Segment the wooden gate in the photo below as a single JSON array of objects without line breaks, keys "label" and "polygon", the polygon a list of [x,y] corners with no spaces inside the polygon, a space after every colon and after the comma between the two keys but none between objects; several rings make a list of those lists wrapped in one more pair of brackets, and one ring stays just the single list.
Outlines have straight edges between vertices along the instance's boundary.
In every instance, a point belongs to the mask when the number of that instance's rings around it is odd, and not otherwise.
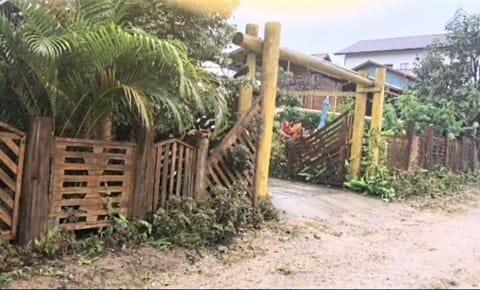
[{"label": "wooden gate", "polygon": [[350,143],[352,132],[353,117],[346,113],[340,116],[322,129],[318,130],[309,136],[298,139],[287,145],[287,153],[289,176],[295,179],[308,175],[313,181],[324,184],[339,186],[343,185],[346,173],[345,162],[350,156]]},{"label": "wooden gate", "polygon": [[20,193],[21,195],[21,190],[23,167],[25,144],[25,134],[14,128],[0,121],[0,236],[7,239],[14,239],[15,237],[18,220]]},{"label": "wooden gate", "polygon": [[159,207],[165,207],[167,201],[170,196],[183,197],[192,197],[194,191],[196,164],[196,149],[192,146],[178,139],[172,139],[155,144],[156,153],[154,191],[153,205],[155,210]]},{"label": "wooden gate", "polygon": [[135,153],[135,143],[61,138],[56,137],[55,142],[55,154],[53,166],[53,186],[49,218],[57,225],[69,230],[96,228],[110,224],[108,205],[111,205],[113,214],[120,214],[124,216],[128,214],[129,203],[133,190],[134,159]]},{"label": "wooden gate", "polygon": [[[240,181],[244,182],[246,189],[251,196],[253,196],[254,171],[257,145],[259,134],[263,121],[260,111],[260,106],[257,101],[246,114],[242,117],[222,140],[220,144],[208,159],[208,170],[207,187],[211,188],[214,186],[223,186],[230,189],[234,183]],[[242,148],[247,154],[247,161],[250,165],[248,169],[240,170],[234,168],[229,164],[228,159],[229,151],[234,148]]]}]

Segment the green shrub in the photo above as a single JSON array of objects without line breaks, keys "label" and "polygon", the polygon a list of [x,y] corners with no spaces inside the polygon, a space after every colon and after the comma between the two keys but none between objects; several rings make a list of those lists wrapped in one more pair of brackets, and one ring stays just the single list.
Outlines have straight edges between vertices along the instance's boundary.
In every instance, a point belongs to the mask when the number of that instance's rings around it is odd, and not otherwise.
[{"label": "green shrub", "polygon": [[213,246],[220,243],[227,243],[237,234],[244,229],[257,227],[266,220],[272,219],[277,215],[274,208],[267,201],[256,207],[253,206],[251,200],[248,196],[246,191],[238,184],[232,189],[228,189],[221,187],[217,187],[212,190],[210,199],[203,201],[196,201],[189,198],[181,200],[174,198],[167,203],[166,209],[159,209],[154,216],[153,229],[154,239],[162,239],[175,245],[195,248]]},{"label": "green shrub", "polygon": [[284,107],[283,110],[277,113],[276,117],[277,121],[282,122],[287,121],[293,123],[301,123],[304,128],[309,131],[314,131],[318,126],[320,119],[320,111],[308,111],[293,107]]},{"label": "green shrub", "polygon": [[445,168],[440,168],[430,171],[422,169],[413,172],[394,172],[392,180],[392,185],[397,192],[399,199],[404,199],[413,196],[422,196],[429,195],[433,197],[447,195],[453,195],[458,193],[463,190],[464,186],[468,181],[467,175],[453,172]]},{"label": "green shrub", "polygon": [[8,272],[12,271],[17,268],[23,266],[24,262],[22,253],[20,253],[18,248],[12,245],[11,245],[9,241],[2,238],[0,238],[0,273]]},{"label": "green shrub", "polygon": [[75,238],[73,232],[68,232],[64,230],[59,227],[56,227],[41,235],[35,239],[29,244],[33,251],[47,258],[54,258],[58,256],[65,255],[72,252],[73,248],[72,249],[73,242]]},{"label": "green shrub", "polygon": [[287,160],[285,144],[281,142],[277,134],[274,133],[272,141],[272,147],[269,172],[271,177],[282,178],[288,178],[287,164],[288,166]]}]

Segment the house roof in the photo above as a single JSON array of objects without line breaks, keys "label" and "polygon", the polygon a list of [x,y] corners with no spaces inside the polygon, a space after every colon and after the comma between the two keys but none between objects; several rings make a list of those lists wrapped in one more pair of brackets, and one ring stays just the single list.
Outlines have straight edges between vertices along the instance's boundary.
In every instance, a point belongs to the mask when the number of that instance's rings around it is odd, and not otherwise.
[{"label": "house roof", "polygon": [[385,67],[387,70],[388,71],[398,74],[408,79],[412,80],[416,80],[416,76],[406,71],[400,70],[395,69],[370,60],[367,60],[367,61],[360,64],[352,68],[352,70],[357,71],[369,65],[376,67]]},{"label": "house roof", "polygon": [[370,40],[365,40],[359,41],[350,46],[347,47],[338,52],[335,53],[335,55],[341,55],[371,52],[387,51],[398,50],[421,49],[426,47],[431,44],[435,41],[445,42],[446,38],[446,34],[430,34],[432,35],[427,35],[404,37],[390,38]]}]

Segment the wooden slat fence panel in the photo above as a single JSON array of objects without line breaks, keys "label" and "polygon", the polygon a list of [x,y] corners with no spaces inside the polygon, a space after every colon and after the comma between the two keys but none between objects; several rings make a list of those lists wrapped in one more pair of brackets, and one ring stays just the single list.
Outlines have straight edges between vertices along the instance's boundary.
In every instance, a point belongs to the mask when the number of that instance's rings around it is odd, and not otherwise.
[{"label": "wooden slat fence panel", "polygon": [[171,196],[181,197],[193,197],[196,166],[196,149],[192,146],[178,139],[171,139],[156,144],[155,188],[154,189],[154,208],[165,207],[166,203]]},{"label": "wooden slat fence panel", "polygon": [[307,137],[302,137],[288,145],[287,152],[288,164],[289,172],[292,178],[298,178],[298,173],[307,172],[311,174],[322,169],[323,172],[317,181],[321,183],[333,185],[342,185],[346,174],[345,161],[350,157],[350,143],[353,118],[346,112],[330,123],[324,128],[319,130]]},{"label": "wooden slat fence panel", "polygon": [[22,132],[0,121],[0,237],[7,239],[14,239],[16,235],[16,231],[19,217],[19,203],[21,191],[25,147],[25,134]]},{"label": "wooden slat fence panel", "polygon": [[109,201],[113,209],[112,213],[127,216],[130,198],[133,190],[133,183],[135,147],[134,143],[61,138],[55,138],[54,173],[52,187],[51,206],[48,217],[61,227],[71,230],[102,227],[110,223],[107,205]]},{"label": "wooden slat fence panel", "polygon": [[388,144],[387,159],[387,164],[390,169],[405,170],[407,169],[405,160],[408,155],[408,139],[403,137],[387,137],[386,140]]},{"label": "wooden slat fence panel", "polygon": [[[227,188],[231,188],[233,184],[239,181],[243,182],[248,193],[253,197],[254,176],[254,172],[257,143],[258,145],[259,129],[263,121],[260,111],[260,106],[257,101],[252,107],[235,125],[223,139],[219,145],[208,159],[208,169],[207,188],[210,189],[215,186],[223,186]],[[242,148],[247,155],[247,162],[249,165],[246,170],[241,171],[231,166],[228,161],[228,154],[232,148]]]}]

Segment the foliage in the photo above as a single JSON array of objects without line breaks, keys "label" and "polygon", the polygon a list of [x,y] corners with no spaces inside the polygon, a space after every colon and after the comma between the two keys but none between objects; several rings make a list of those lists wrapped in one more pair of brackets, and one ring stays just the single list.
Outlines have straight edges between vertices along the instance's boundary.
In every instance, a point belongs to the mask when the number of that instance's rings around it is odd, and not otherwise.
[{"label": "foliage", "polygon": [[60,255],[65,255],[72,251],[72,243],[74,236],[70,233],[64,230],[59,227],[55,227],[37,238],[33,240],[31,246],[34,251],[48,258],[53,258]]},{"label": "foliage", "polygon": [[141,220],[137,220],[131,221],[121,215],[117,217],[113,217],[113,221],[112,224],[105,228],[99,230],[99,238],[104,242],[106,247],[116,249],[123,249],[134,246],[137,246],[147,241],[152,233],[152,225],[146,221]]},{"label": "foliage", "polygon": [[213,86],[211,78],[190,60],[183,44],[175,40],[161,39],[131,25],[128,17],[137,9],[132,1],[109,0],[60,1],[48,6],[38,6],[27,1],[15,0],[13,2],[22,12],[22,22],[11,22],[8,15],[0,15],[0,63],[2,78],[0,98],[8,98],[7,102],[12,105],[12,110],[3,110],[1,118],[23,128],[25,120],[17,117],[26,115],[54,117],[56,134],[64,136],[94,136],[104,121],[111,115],[120,115],[130,123],[152,126],[157,118],[167,114],[174,120],[177,128],[181,131],[186,127],[184,120],[192,120],[187,117],[212,107],[221,115],[225,102],[221,93]]},{"label": "foliage", "polygon": [[288,178],[287,165],[287,161],[285,144],[279,139],[278,132],[273,134],[272,144],[270,164],[269,168],[269,172],[271,177],[282,178]]},{"label": "foliage", "polygon": [[302,102],[300,98],[296,96],[282,95],[276,97],[276,107],[283,107],[281,106],[290,107],[300,107],[302,106]]},{"label": "foliage", "polygon": [[305,169],[299,173],[298,172],[298,176],[303,177],[305,181],[315,183],[319,183],[320,179],[324,176],[323,175],[326,171],[326,170],[325,166],[320,166],[318,167]]},{"label": "foliage", "polygon": [[[458,10],[446,26],[446,42],[432,45],[424,58],[420,60],[416,69],[417,80],[412,87],[412,93],[415,97],[408,97],[412,102],[408,108],[412,112],[404,112],[406,118],[411,114],[419,120],[420,126],[432,124],[440,126],[455,135],[463,134],[472,135],[473,131],[469,129],[479,122],[480,110],[480,49],[480,14],[469,14],[462,10]],[[427,112],[426,120],[421,120],[420,114],[423,110]],[[398,108],[403,107],[399,104]]]},{"label": "foliage", "polygon": [[189,198],[181,200],[174,198],[167,203],[166,209],[159,209],[154,216],[153,229],[154,237],[162,239],[176,245],[195,248],[208,246],[212,246],[219,243],[227,243],[240,231],[250,227],[257,227],[267,218],[275,217],[274,208],[263,205],[262,207],[254,207],[245,190],[238,184],[231,190],[222,187],[218,187],[212,190],[210,199],[203,201],[195,201]]},{"label": "foliage", "polygon": [[[456,116],[454,102],[444,99],[440,99],[434,102],[426,101],[421,99],[413,94],[406,93],[395,100],[395,106],[397,109],[398,115],[402,120],[415,122],[417,133],[421,133],[425,125],[433,125],[437,136],[452,134],[456,136],[460,135],[462,131],[462,124]],[[388,122],[385,127],[388,128],[398,129],[398,125],[392,122]]]},{"label": "foliage", "polygon": [[232,12],[238,5],[238,0],[220,0],[205,2],[193,0],[138,0],[140,6],[133,20],[133,24],[158,37],[164,39],[173,39],[178,40],[186,45],[189,56],[196,60],[203,61],[208,60],[223,63],[225,59],[225,53],[224,49],[229,45],[235,31],[235,27],[228,22]]},{"label": "foliage", "polygon": [[362,157],[362,162],[364,166],[360,178],[356,179],[352,177],[351,169],[348,163],[346,164],[348,173],[345,184],[344,182],[345,187],[352,189],[352,190],[361,192],[365,194],[374,195],[388,200],[393,199],[396,195],[395,189],[392,185],[392,177],[389,170],[386,165],[386,149],[387,144],[386,141],[381,138],[380,132],[374,130],[370,130],[369,142],[373,146],[378,146],[379,152],[378,162],[376,165],[373,158],[375,158],[373,150],[369,148],[366,155]]},{"label": "foliage", "polygon": [[20,253],[18,248],[10,244],[9,241],[2,238],[0,238],[0,273],[9,272],[19,267],[23,266],[24,262],[23,261],[22,254]]},{"label": "foliage", "polygon": [[228,149],[226,159],[226,164],[232,168],[233,168],[239,171],[249,170],[253,168],[253,164],[251,164],[250,159],[252,154],[248,148],[247,146],[240,144],[232,148]]},{"label": "foliage", "polygon": [[414,172],[396,172],[393,176],[392,181],[392,185],[396,190],[399,199],[404,199],[413,196],[421,196],[430,195],[431,197],[435,197],[445,195],[452,195],[461,191],[467,181],[466,175],[453,172],[445,168],[438,168],[431,171],[421,169]]},{"label": "foliage", "polygon": [[303,110],[295,107],[284,107],[281,111],[277,113],[275,117],[277,121],[281,122],[286,121],[293,123],[301,123],[304,128],[309,131],[313,131],[317,129],[319,123],[320,117],[320,112]]}]

